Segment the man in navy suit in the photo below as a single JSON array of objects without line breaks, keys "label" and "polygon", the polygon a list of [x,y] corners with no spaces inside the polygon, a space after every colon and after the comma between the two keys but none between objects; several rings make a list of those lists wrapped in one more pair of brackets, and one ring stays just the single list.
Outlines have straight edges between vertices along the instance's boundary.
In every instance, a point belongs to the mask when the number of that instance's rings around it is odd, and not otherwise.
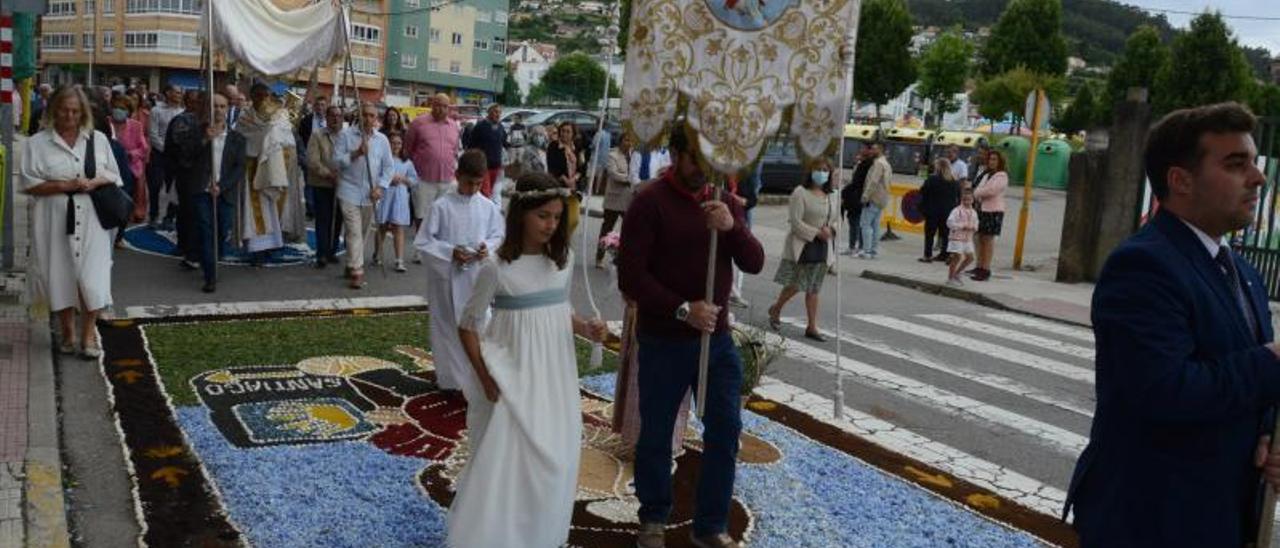
[{"label": "man in navy suit", "polygon": [[1078,461],[1070,486],[1063,518],[1074,508],[1076,529],[1084,546],[1241,546],[1252,539],[1257,523],[1263,480],[1280,486],[1280,451],[1268,452],[1272,407],[1280,401],[1280,349],[1274,343],[1266,291],[1257,270],[1223,244],[1224,235],[1252,224],[1264,179],[1256,164],[1258,152],[1252,139],[1256,118],[1240,104],[1226,103],[1172,112],[1150,130],[1145,156],[1146,172],[1161,209],[1147,225],[1115,249],[1104,266],[1093,296],[1092,318],[1096,342],[1097,407],[1089,443]]}]

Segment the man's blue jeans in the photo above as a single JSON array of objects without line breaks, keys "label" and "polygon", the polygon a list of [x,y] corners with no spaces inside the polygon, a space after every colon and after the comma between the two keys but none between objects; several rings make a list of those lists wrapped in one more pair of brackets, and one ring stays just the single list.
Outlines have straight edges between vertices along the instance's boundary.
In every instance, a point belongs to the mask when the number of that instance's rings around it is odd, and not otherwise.
[{"label": "man's blue jeans", "polygon": [[876,255],[878,250],[878,243],[880,239],[880,232],[881,218],[883,210],[874,203],[864,204],[860,220],[862,239],[862,250],[871,255]]},{"label": "man's blue jeans", "polygon": [[[638,336],[638,380],[641,430],[636,449],[635,476],[636,493],[641,505],[638,515],[642,523],[666,523],[672,507],[672,435],[677,412],[687,391],[696,392],[700,339],[670,339],[643,335]],[[712,334],[711,341],[704,425],[704,448],[696,493],[696,508],[693,528],[696,536],[726,533],[736,469],[736,458],[741,427],[741,404],[742,364],[731,336],[727,332]]]},{"label": "man's blue jeans", "polygon": [[[214,283],[214,271],[215,261],[213,239],[213,225],[211,197],[209,193],[203,192],[193,197],[197,214],[200,248],[200,261],[205,283]],[[234,209],[224,196],[218,200],[219,206],[218,212],[219,238],[218,250],[219,256],[227,254],[227,241],[234,218]]]}]

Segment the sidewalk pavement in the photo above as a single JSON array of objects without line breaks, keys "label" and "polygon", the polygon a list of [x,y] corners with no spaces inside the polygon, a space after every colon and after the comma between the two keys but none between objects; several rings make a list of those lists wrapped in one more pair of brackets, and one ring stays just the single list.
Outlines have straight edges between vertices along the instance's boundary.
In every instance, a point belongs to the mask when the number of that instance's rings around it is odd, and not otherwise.
[{"label": "sidewalk pavement", "polygon": [[[25,271],[28,253],[28,200],[21,193],[14,193],[15,269],[10,272],[0,272],[0,546],[66,547],[70,545],[64,500],[57,400],[48,309],[31,302],[31,279]],[[10,167],[17,165],[16,157],[10,155]]]}]

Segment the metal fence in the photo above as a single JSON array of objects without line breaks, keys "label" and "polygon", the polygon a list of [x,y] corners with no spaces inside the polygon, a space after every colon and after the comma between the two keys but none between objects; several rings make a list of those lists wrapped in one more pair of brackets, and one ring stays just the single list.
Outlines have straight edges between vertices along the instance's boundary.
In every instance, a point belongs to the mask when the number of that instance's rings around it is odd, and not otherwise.
[{"label": "metal fence", "polygon": [[1270,300],[1280,300],[1280,232],[1277,228],[1277,221],[1280,216],[1280,117],[1266,117],[1261,119],[1254,137],[1259,152],[1258,165],[1266,177],[1257,208],[1254,224],[1235,235],[1234,242],[1239,243],[1241,252],[1262,274]]}]

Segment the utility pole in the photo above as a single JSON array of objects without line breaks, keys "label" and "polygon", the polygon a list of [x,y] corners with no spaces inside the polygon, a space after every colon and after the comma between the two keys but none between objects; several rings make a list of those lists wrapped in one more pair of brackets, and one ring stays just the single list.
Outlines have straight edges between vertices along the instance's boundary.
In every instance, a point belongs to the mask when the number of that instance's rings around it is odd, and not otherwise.
[{"label": "utility pole", "polygon": [[[8,91],[0,90],[0,95],[8,96],[0,103],[0,133],[5,153],[4,172],[0,174],[0,202],[3,206],[0,210],[2,241],[0,241],[0,269],[7,271],[12,270],[14,263],[14,235],[13,208],[12,204],[14,196],[12,179],[14,154],[13,153],[14,131],[12,102],[17,96],[13,88],[11,79],[6,79]],[[13,8],[10,2],[0,2],[0,41],[12,45],[12,18]],[[0,60],[0,67],[5,67],[12,71],[14,60],[11,46]]]}]

